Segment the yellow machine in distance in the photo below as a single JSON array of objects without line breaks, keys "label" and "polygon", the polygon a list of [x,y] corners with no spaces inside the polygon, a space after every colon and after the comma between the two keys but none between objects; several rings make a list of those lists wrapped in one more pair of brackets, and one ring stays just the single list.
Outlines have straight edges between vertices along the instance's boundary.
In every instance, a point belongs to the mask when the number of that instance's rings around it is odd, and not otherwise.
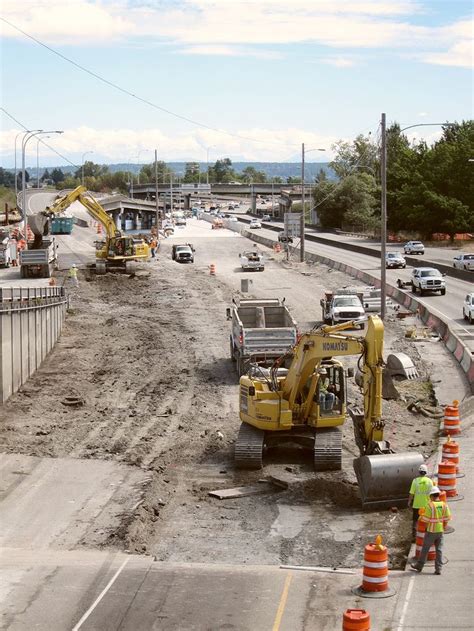
[{"label": "yellow machine in distance", "polygon": [[[354,326],[352,322],[331,326],[323,326],[317,330],[304,334],[289,353],[291,360],[288,370],[280,368],[281,360],[269,369],[255,368],[251,376],[242,376],[240,380],[240,418],[242,423],[235,447],[235,461],[238,468],[258,469],[262,467],[264,450],[285,443],[295,443],[313,450],[315,471],[341,470],[342,466],[342,426],[346,419],[348,410],[353,420],[355,439],[361,455],[354,463],[364,505],[377,505],[406,503],[409,484],[423,458],[417,453],[394,454],[388,441],[384,440],[385,421],[382,416],[382,383],[384,326],[379,316],[369,316],[365,339],[342,332]],[[363,382],[364,410],[347,409],[346,375],[342,364],[334,357],[358,355]]]},{"label": "yellow machine in distance", "polygon": [[106,212],[95,198],[82,186],[78,186],[76,189],[55,201],[52,206],[46,208],[44,213],[29,216],[29,225],[36,236],[46,236],[49,226],[49,217],[63,213],[73,202],[79,201],[86,209],[91,217],[103,226],[105,233],[105,240],[99,243],[96,252],[96,273],[105,274],[108,268],[122,268],[127,272],[131,271],[131,265],[134,261],[145,260],[149,258],[150,252],[148,245],[142,240],[129,236],[125,236],[117,228],[114,221]]}]

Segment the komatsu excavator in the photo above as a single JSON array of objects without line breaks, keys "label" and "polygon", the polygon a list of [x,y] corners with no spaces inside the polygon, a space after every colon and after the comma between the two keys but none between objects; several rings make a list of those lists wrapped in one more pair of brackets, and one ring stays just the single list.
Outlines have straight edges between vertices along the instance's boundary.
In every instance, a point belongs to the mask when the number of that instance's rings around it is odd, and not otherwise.
[{"label": "komatsu excavator", "polygon": [[[281,367],[285,358],[280,358],[270,369],[256,368],[240,379],[240,418],[242,423],[235,446],[235,463],[238,468],[257,469],[262,467],[264,450],[283,443],[294,443],[313,450],[315,471],[341,470],[342,466],[342,427],[348,411],[353,420],[355,440],[361,454],[353,463],[359,485],[363,507],[405,506],[411,481],[416,475],[424,456],[414,452],[395,454],[383,435],[385,424],[382,414],[382,383],[384,326],[379,316],[369,316],[365,339],[343,332],[355,325],[351,322],[330,326],[324,326],[303,335],[286,357],[290,361],[288,370]],[[347,408],[346,375],[342,364],[335,356],[359,356],[358,364],[362,374],[362,388],[364,399],[364,410]]]},{"label": "komatsu excavator", "polygon": [[105,241],[99,242],[96,252],[96,273],[105,274],[108,268],[120,268],[127,272],[132,271],[131,265],[136,261],[148,259],[150,254],[149,247],[143,240],[124,235],[117,229],[113,220],[94,197],[88,193],[86,187],[78,186],[77,188],[56,200],[50,207],[46,207],[44,212],[29,216],[28,223],[35,237],[35,247],[39,247],[43,236],[48,236],[50,225],[50,218],[63,213],[74,201],[79,201],[86,209],[93,219],[97,221],[103,226],[105,233]]}]

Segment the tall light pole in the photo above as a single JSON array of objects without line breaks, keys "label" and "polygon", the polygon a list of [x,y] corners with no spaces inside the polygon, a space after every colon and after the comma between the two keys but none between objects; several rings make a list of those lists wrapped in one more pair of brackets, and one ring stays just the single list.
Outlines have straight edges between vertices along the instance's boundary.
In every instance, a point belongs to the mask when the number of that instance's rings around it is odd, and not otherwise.
[{"label": "tall light pole", "polygon": [[17,178],[18,180],[17,174],[18,176],[17,167],[17,140],[20,135],[25,135],[29,134],[33,132],[39,132],[43,130],[25,130],[27,131],[23,131],[16,134],[14,144],[14,160],[15,182],[15,191],[16,203],[18,203],[18,185]]},{"label": "tall light pole", "polygon": [[91,151],[87,151],[82,154],[81,165],[81,181],[83,187],[84,185],[84,160],[85,156],[89,154],[93,154],[94,152],[90,150]]},{"label": "tall light pole", "polygon": [[[39,143],[43,141],[41,140],[43,139],[39,138],[37,140],[37,152],[36,150],[37,156],[36,155],[37,159],[37,188],[39,189],[40,178],[39,173]],[[45,136],[44,139],[50,138],[50,136]]]},{"label": "tall light pole", "polygon": [[21,226],[23,231],[26,237],[25,229],[26,231],[26,179],[25,156],[26,148],[27,144],[32,138],[41,134],[61,134],[64,132],[59,130],[46,131],[41,130],[33,132],[28,132],[23,139],[22,144],[22,219]]},{"label": "tall light pole", "polygon": [[305,150],[305,145],[306,144],[302,143],[301,175],[302,193],[302,212],[300,226],[300,261],[303,262],[305,261],[305,154],[314,151],[325,151],[325,148],[317,148]]}]

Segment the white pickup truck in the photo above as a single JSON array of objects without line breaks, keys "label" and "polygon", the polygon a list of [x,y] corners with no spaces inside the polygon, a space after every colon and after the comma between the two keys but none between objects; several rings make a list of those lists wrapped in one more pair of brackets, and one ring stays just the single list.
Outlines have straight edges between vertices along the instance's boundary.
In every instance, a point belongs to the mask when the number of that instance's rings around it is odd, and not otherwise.
[{"label": "white pickup truck", "polygon": [[245,251],[241,254],[239,254],[241,266],[242,270],[264,271],[264,267],[265,267],[263,254],[262,254],[256,250],[252,250],[248,251]]},{"label": "white pickup truck", "polygon": [[364,328],[365,316],[366,315],[362,300],[364,296],[351,290],[342,289],[333,291],[325,292],[325,296],[321,299],[320,303],[322,308],[322,319],[324,323],[333,325],[354,320],[361,320],[361,328]]},{"label": "white pickup truck", "polygon": [[472,293],[467,294],[464,301],[463,306],[463,318],[469,321],[470,324],[474,324],[474,292],[470,292]]},{"label": "white pickup truck", "polygon": [[422,296],[427,292],[437,292],[439,291],[441,295],[446,295],[446,282],[443,274],[438,270],[434,268],[425,267],[415,268],[412,272],[411,282],[413,293],[419,291]]}]

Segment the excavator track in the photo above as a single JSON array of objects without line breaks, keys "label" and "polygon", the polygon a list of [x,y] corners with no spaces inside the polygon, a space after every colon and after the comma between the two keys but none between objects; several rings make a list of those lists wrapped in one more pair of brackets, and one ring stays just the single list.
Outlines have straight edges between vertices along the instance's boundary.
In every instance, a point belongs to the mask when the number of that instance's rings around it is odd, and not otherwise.
[{"label": "excavator track", "polygon": [[239,432],[235,445],[235,464],[238,469],[258,469],[262,468],[264,437],[264,431],[256,428],[246,423],[242,423]]},{"label": "excavator track", "polygon": [[315,435],[314,450],[314,467],[315,471],[326,471],[341,470],[342,466],[342,431],[336,427],[331,428],[325,428],[317,430]]}]

